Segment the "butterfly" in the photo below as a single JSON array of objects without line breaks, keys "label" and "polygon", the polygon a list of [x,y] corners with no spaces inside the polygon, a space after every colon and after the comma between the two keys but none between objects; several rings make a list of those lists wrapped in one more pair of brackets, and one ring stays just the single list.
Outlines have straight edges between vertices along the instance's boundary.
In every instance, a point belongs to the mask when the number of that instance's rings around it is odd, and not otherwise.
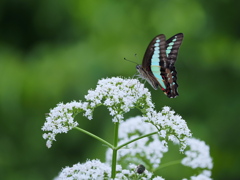
[{"label": "butterfly", "polygon": [[140,77],[147,80],[150,85],[156,90],[159,88],[170,98],[174,98],[179,95],[177,90],[178,86],[177,81],[176,83],[177,77],[177,73],[174,65],[176,61],[179,49],[183,39],[183,33],[179,33],[166,40],[166,39],[164,34],[157,35],[150,43],[147,48],[141,65],[137,65],[136,68],[139,73]]}]

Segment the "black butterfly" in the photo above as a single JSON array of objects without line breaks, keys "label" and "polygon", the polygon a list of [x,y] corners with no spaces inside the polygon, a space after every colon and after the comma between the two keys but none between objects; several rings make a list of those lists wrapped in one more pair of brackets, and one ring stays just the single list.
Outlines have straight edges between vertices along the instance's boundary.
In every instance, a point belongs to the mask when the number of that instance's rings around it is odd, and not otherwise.
[{"label": "black butterfly", "polygon": [[177,89],[178,85],[176,81],[177,79],[177,73],[174,65],[177,59],[178,51],[183,39],[183,35],[184,34],[180,33],[173,36],[166,41],[165,35],[161,34],[155,37],[150,43],[146,51],[141,65],[137,65],[136,67],[141,77],[147,80],[152,87],[156,90],[160,87],[164,93],[170,98],[173,98],[179,95],[178,94]]}]

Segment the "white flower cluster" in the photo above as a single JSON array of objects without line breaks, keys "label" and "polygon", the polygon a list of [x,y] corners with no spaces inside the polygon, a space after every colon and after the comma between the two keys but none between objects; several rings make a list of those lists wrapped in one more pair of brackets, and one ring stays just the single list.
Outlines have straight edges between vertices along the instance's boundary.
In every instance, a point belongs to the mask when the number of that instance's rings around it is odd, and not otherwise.
[{"label": "white flower cluster", "polygon": [[[161,167],[160,163],[164,153],[168,151],[167,141],[161,140],[160,136],[156,134],[149,137],[144,138],[129,144],[123,148],[118,151],[118,158],[117,160],[119,164],[127,163],[126,164],[132,163],[137,164],[142,164],[149,165],[145,168],[153,170],[159,167]],[[209,180],[211,175],[211,171],[209,171],[213,166],[209,148],[203,141],[198,140],[194,138],[186,138],[186,145],[188,149],[185,153],[186,157],[182,161],[183,166],[188,166],[194,169],[197,168],[202,168],[202,173],[196,176],[192,176],[191,179],[197,180],[201,180],[204,176],[206,180]],[[119,129],[119,143],[120,145],[125,143],[140,136],[150,133],[155,132],[156,128],[152,124],[144,122],[142,119],[146,119],[142,117],[138,116],[137,117],[131,118],[120,124]],[[112,150],[108,149],[106,153],[106,162],[111,163],[112,154]],[[162,112],[162,114],[167,113],[168,108],[166,106]],[[172,110],[170,114],[175,114]],[[181,142],[176,141],[177,144]]]},{"label": "white flower cluster", "polygon": [[[79,163],[72,166],[74,167],[68,167],[64,168],[54,180],[102,180],[107,179],[105,180],[111,179],[111,167],[108,165],[103,163],[98,160],[90,160],[92,161],[88,161],[85,163],[81,164]],[[152,173],[151,173],[146,170],[141,174],[136,173],[136,165],[130,164],[128,169],[123,169],[119,164],[117,167],[117,172],[116,176],[114,180],[128,180],[130,179],[147,180],[151,179],[156,180],[164,180],[164,179],[158,176],[154,178],[153,179]]]},{"label": "white flower cluster", "polygon": [[[182,150],[186,147],[185,142],[186,137],[190,137],[191,135],[190,131],[187,126],[185,121],[178,115],[174,115],[174,111],[170,111],[171,108],[165,107],[162,112],[158,113],[154,110],[154,105],[151,100],[151,94],[138,80],[134,79],[124,79],[117,77],[112,78],[99,80],[98,84],[95,90],[90,90],[86,96],[86,102],[78,102],[74,101],[66,104],[60,103],[58,106],[51,110],[42,129],[44,131],[49,131],[43,135],[43,139],[47,139],[47,147],[51,147],[52,143],[55,139],[56,134],[61,133],[66,133],[70,130],[78,125],[74,120],[75,115],[79,113],[79,112],[83,112],[88,119],[92,119],[92,115],[93,111],[97,106],[102,105],[107,106],[108,109],[113,117],[112,122],[122,122],[124,114],[130,111],[130,109],[135,107],[142,111],[144,117],[146,118],[144,120],[149,122],[156,126],[161,136],[162,137],[173,141],[180,140],[181,150]],[[162,143],[166,143],[163,140]]]},{"label": "white flower cluster", "polygon": [[[74,119],[77,114],[81,112],[91,121],[94,109],[102,104],[107,107],[113,117],[112,122],[120,122],[119,131],[119,145],[123,144],[150,133],[155,134],[130,143],[124,147],[118,150],[117,164],[128,164],[127,170],[118,165],[117,170],[116,179],[144,179],[164,180],[160,177],[153,177],[153,174],[146,170],[153,170],[159,167],[164,153],[168,151],[168,140],[172,141],[180,145],[180,151],[184,151],[185,147],[189,146],[189,150],[185,153],[187,157],[183,159],[182,164],[194,168],[202,168],[202,173],[191,177],[192,180],[208,179],[211,175],[211,171],[205,171],[212,169],[212,160],[209,154],[209,147],[199,140],[194,139],[190,139],[191,135],[186,123],[183,119],[168,107],[164,107],[161,112],[154,111],[154,105],[151,100],[151,95],[147,89],[137,80],[133,79],[115,78],[103,79],[99,81],[95,90],[90,90],[86,96],[86,102],[78,102],[74,101],[66,104],[60,103],[55,108],[51,110],[47,117],[42,130],[47,132],[43,134],[43,138],[47,140],[47,147],[51,147],[53,141],[56,141],[55,136],[60,133],[66,133],[79,125]],[[106,159],[108,164],[101,163],[99,160],[95,160],[89,161],[83,164],[77,164],[72,167],[65,167],[55,180],[68,179],[110,179],[111,173],[111,168],[109,165],[112,159],[112,151],[108,150],[106,154]],[[129,119],[123,122],[123,115],[133,108],[137,108],[142,112],[143,116]],[[129,165],[131,163],[148,165],[144,173],[140,174],[136,172],[137,165]]]},{"label": "white flower cluster", "polygon": [[[168,151],[168,146],[167,148],[166,144],[159,140],[159,135],[155,134],[133,142],[124,147],[118,151],[118,161],[120,161],[128,164],[129,163],[151,165],[151,167],[147,167],[147,169],[153,169],[158,168],[162,157],[163,157],[163,153],[164,153]],[[140,116],[136,116],[138,117],[131,118],[127,120],[120,124],[119,129],[119,145],[123,144],[141,136],[145,135],[150,133],[157,132],[157,130],[155,126],[154,126],[150,123],[144,122]],[[110,148],[107,150],[106,157],[106,161],[111,164],[112,155],[112,151]]]},{"label": "white flower cluster", "polygon": [[107,79],[103,79],[99,81],[97,86],[95,90],[92,90],[88,91],[88,95],[85,96],[86,100],[89,102],[91,110],[98,106],[102,104],[107,107],[110,112],[110,115],[113,116],[112,122],[121,122],[123,119],[123,114],[124,114],[130,111],[130,109],[139,106],[142,108],[148,108],[153,107],[153,104],[151,100],[151,95],[148,89],[144,88],[143,84],[141,84],[138,80],[134,79],[123,79],[118,77],[114,77],[114,78]]},{"label": "white flower cluster", "polygon": [[147,122],[149,122],[153,124],[159,131],[159,135],[163,138],[174,142],[175,143],[180,143],[180,151],[182,151],[186,148],[187,144],[187,139],[192,136],[192,135],[187,125],[186,121],[182,119],[183,118],[179,115],[175,115],[175,111],[171,111],[169,107],[165,106],[162,111],[158,113],[154,111],[148,111],[146,115],[146,117],[142,118]]},{"label": "white flower cluster", "polygon": [[88,105],[89,104],[85,102],[85,103],[73,101],[74,102],[66,103],[68,104],[59,103],[54,109],[50,110],[50,112],[46,118],[46,120],[43,127],[42,128],[43,131],[48,131],[48,133],[44,133],[43,136],[44,139],[48,139],[46,144],[48,148],[50,148],[52,144],[53,141],[56,141],[55,136],[60,133],[66,133],[73,128],[79,125],[78,124],[75,120],[74,122],[74,117],[78,112],[82,111],[86,111]]},{"label": "white flower cluster", "polygon": [[212,169],[213,165],[211,156],[210,155],[210,150],[209,146],[205,144],[205,142],[199,140],[194,138],[189,138],[187,142],[189,148],[190,149],[184,152],[186,156],[182,161],[182,164],[186,166],[188,166],[194,169],[198,168],[205,169]]},{"label": "white flower cluster", "polygon": [[82,164],[78,163],[78,164],[73,165],[73,167],[65,167],[54,180],[88,180],[93,179],[91,180],[107,179],[107,177],[110,177],[111,173],[111,167],[103,163],[102,163],[98,160],[93,160],[91,161],[87,161],[86,163]]},{"label": "white flower cluster", "polygon": [[[213,166],[212,159],[210,155],[210,150],[209,146],[205,144],[205,142],[199,140],[194,138],[189,138],[187,141],[188,150],[183,153],[187,156],[186,157],[182,159],[181,163],[185,166],[188,166],[194,169],[199,168],[199,170],[200,174],[193,176],[191,176],[190,180],[211,180],[211,170]],[[188,179],[184,179],[182,180],[186,180]]]}]

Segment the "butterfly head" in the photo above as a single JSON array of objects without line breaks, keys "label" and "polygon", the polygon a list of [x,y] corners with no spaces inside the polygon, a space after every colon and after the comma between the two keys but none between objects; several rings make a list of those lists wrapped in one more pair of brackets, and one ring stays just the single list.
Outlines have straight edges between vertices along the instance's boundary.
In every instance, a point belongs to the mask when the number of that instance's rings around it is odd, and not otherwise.
[{"label": "butterfly head", "polygon": [[141,76],[143,70],[142,65],[138,65],[140,64],[136,65],[136,68],[140,75]]},{"label": "butterfly head", "polygon": [[136,68],[139,74],[138,76],[143,79],[147,79],[147,73],[142,66],[143,65],[136,65]]}]

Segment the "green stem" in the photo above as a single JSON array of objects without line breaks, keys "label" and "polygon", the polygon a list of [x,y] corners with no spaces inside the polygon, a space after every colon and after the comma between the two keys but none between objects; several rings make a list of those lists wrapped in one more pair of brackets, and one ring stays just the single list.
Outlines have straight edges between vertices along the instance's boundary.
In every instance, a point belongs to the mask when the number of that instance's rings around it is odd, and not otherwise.
[{"label": "green stem", "polygon": [[117,150],[120,149],[125,146],[133,142],[146,137],[159,133],[158,132],[157,130],[156,132],[150,133],[139,137],[125,143],[121,145],[116,148]]},{"label": "green stem", "polygon": [[166,167],[169,166],[179,164],[181,163],[181,160],[176,160],[174,161],[173,161],[163,164],[156,169],[155,170],[155,171]]},{"label": "green stem", "polygon": [[118,136],[119,122],[117,122],[116,124],[115,122],[114,133],[114,140],[113,144],[114,148],[112,148],[113,152],[112,157],[112,169],[111,178],[114,179],[116,175],[116,168],[117,158],[117,154],[118,148],[117,150],[118,140]]},{"label": "green stem", "polygon": [[101,138],[91,133],[90,132],[78,127],[74,127],[74,129],[76,129],[94,138],[98,140],[109,147],[109,148],[113,149],[115,147],[113,145]]}]

